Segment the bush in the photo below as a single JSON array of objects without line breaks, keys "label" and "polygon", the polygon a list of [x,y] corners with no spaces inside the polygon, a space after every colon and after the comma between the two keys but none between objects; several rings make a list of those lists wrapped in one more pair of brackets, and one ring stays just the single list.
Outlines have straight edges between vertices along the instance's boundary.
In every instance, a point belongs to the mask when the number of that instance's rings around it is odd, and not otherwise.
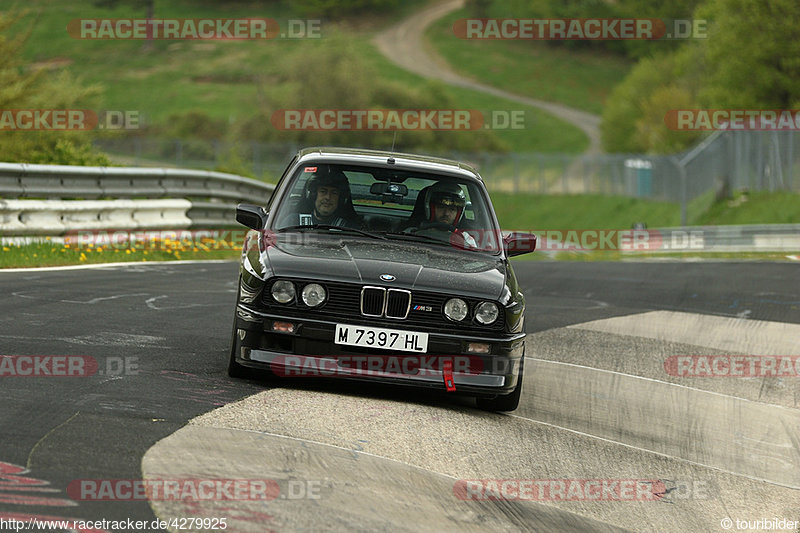
[{"label": "bush", "polygon": [[[26,13],[7,13],[0,13],[0,103],[0,109],[80,109],[96,99],[102,89],[98,86],[83,86],[79,80],[64,70],[51,75],[24,65],[21,59],[21,51],[30,33],[30,27],[24,31],[16,30],[15,25]],[[108,159],[102,154],[94,152],[90,144],[95,132],[13,130],[3,132],[0,136],[0,152],[3,161],[85,165],[108,164]]]},{"label": "bush", "polygon": [[84,166],[111,166],[111,162],[104,154],[96,152],[89,143],[77,141],[71,139],[57,138],[54,145],[45,144],[30,151],[25,162],[44,164],[71,165]]},{"label": "bush", "polygon": [[283,131],[273,126],[270,121],[274,113],[288,109],[453,109],[459,106],[447,96],[440,82],[426,81],[414,87],[381,78],[363,57],[356,44],[343,34],[328,36],[323,44],[311,43],[307,45],[319,47],[312,53],[301,50],[287,54],[281,67],[279,80],[272,79],[270,83],[280,83],[284,88],[283,96],[263,97],[259,112],[252,117],[238,122],[232,129],[232,137],[263,142],[292,142],[299,145],[340,145],[387,149],[391,148],[393,141],[397,150],[422,150],[428,153],[433,146],[445,149],[500,151],[506,148],[490,130],[462,132],[444,131],[398,131],[396,137],[393,131]]}]

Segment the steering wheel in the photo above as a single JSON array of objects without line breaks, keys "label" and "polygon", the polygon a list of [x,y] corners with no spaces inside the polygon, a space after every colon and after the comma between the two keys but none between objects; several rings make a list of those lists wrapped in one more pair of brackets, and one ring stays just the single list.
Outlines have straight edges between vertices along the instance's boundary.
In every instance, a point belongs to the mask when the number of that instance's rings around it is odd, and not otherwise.
[{"label": "steering wheel", "polygon": [[458,231],[456,227],[450,224],[445,222],[435,221],[426,221],[421,223],[417,229],[417,231],[430,230],[446,232],[450,233]]},{"label": "steering wheel", "polygon": [[443,241],[449,241],[451,245],[459,248],[468,249],[477,247],[473,237],[467,234],[463,230],[445,222],[435,221],[421,222],[417,228],[413,228],[413,233],[416,233],[439,239]]}]

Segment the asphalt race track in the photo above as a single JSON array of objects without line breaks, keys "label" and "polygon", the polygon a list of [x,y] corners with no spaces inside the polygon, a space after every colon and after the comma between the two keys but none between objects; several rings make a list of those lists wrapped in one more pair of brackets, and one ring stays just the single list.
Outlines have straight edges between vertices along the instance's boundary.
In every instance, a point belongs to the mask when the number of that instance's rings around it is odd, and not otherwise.
[{"label": "asphalt race track", "polygon": [[[528,299],[526,372],[521,407],[512,414],[491,414],[475,409],[470,398],[307,379],[275,383],[229,379],[225,372],[235,294],[236,262],[138,264],[98,268],[0,272],[0,355],[65,358],[93,369],[71,377],[9,375],[25,368],[0,366],[0,519],[31,516],[146,521],[186,517],[227,518],[227,531],[497,531],[724,531],[724,520],[800,519],[800,377],[686,377],[670,370],[676,357],[800,355],[800,265],[788,263],[691,262],[595,263],[518,261],[514,267]],[[270,480],[269,497],[246,500],[225,498],[102,500],[76,489],[83,480],[142,480]],[[547,497],[480,499],[498,487],[489,480],[526,480],[547,488]],[[654,490],[634,497],[589,498],[589,484],[623,485],[635,479]]]}]

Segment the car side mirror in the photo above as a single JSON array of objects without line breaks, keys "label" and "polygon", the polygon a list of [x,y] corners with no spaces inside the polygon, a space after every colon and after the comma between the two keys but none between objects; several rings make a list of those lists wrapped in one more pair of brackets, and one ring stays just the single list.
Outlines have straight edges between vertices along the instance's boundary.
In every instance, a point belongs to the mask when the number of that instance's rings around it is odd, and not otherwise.
[{"label": "car side mirror", "polygon": [[511,257],[526,254],[534,251],[536,247],[536,243],[537,239],[535,234],[519,232],[512,232],[503,238],[504,249],[507,256]]},{"label": "car side mirror", "polygon": [[236,213],[236,221],[245,226],[255,230],[260,230],[265,227],[267,218],[267,212],[262,207],[250,204],[242,204],[237,204]]}]

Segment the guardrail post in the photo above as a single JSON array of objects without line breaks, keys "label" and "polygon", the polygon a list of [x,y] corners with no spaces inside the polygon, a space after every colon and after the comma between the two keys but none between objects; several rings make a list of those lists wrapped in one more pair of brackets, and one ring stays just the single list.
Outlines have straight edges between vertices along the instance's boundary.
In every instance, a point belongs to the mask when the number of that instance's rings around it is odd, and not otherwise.
[{"label": "guardrail post", "polygon": [[669,160],[677,167],[679,174],[680,198],[681,220],[681,226],[685,228],[688,224],[687,201],[687,173],[683,161],[672,155]]}]

